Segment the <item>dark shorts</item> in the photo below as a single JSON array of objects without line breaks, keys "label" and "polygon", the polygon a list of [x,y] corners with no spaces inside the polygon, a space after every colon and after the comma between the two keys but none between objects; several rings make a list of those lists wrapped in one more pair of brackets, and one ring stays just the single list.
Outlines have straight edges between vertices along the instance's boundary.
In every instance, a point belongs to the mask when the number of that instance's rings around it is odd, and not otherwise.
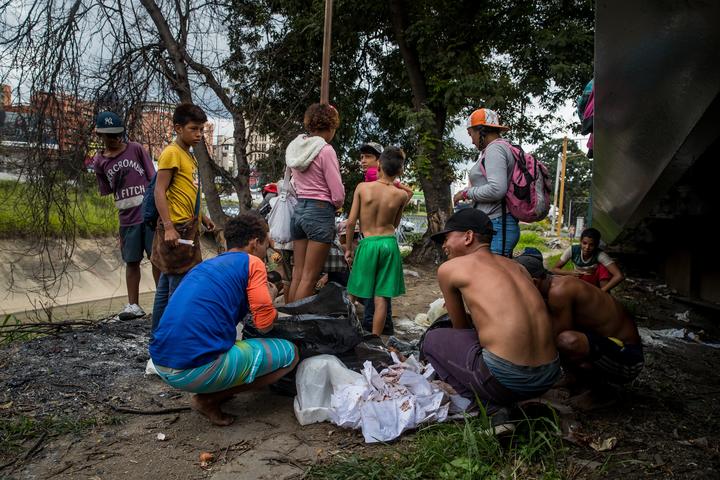
[{"label": "dark shorts", "polygon": [[330,203],[325,201],[299,198],[291,220],[291,232],[292,240],[310,240],[321,243],[331,244],[335,237],[335,207]]},{"label": "dark shorts", "polygon": [[483,349],[479,342],[476,331],[471,329],[438,328],[427,332],[422,345],[422,353],[425,359],[430,362],[441,380],[451,385],[460,395],[474,401],[477,397],[484,405],[488,413],[492,413],[500,407],[522,400],[529,397],[514,392],[503,385],[492,374],[485,363],[482,354]]},{"label": "dark shorts", "polygon": [[619,384],[629,383],[637,377],[644,367],[644,358],[642,344],[625,344],[621,346],[610,338],[583,331],[589,341],[590,352],[589,361],[593,368],[593,372],[598,374],[606,381]]},{"label": "dark shorts", "polygon": [[143,252],[150,258],[152,251],[153,239],[155,231],[144,223],[135,225],[120,227],[121,248],[122,258],[125,263],[131,263],[140,262],[143,258]]}]

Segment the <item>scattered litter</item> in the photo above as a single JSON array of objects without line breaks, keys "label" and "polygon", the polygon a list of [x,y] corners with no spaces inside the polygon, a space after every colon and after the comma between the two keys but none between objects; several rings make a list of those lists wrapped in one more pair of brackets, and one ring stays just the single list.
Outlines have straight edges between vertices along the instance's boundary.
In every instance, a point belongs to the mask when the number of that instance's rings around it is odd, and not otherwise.
[{"label": "scattered litter", "polygon": [[693,332],[687,328],[652,330],[640,327],[639,331],[643,345],[648,345],[661,346],[675,340],[685,341],[685,342],[698,344],[714,348],[720,348],[720,343],[712,341],[705,341],[702,338],[705,333],[704,331]]},{"label": "scattered litter", "polygon": [[201,452],[199,456],[200,463],[200,467],[206,470],[215,459],[215,455],[211,452]]},{"label": "scattered litter", "polygon": [[695,446],[703,448],[707,448],[708,446],[708,441],[706,437],[700,437],[700,438],[682,441],[677,442],[682,445],[691,446]]},{"label": "scattered litter", "polygon": [[423,365],[412,356],[402,363],[393,352],[394,364],[378,373],[369,361],[365,362],[361,375],[344,368],[337,358],[327,355],[319,356],[304,360],[299,367],[296,379],[298,394],[294,403],[296,416],[301,424],[327,420],[343,428],[361,429],[366,443],[390,441],[398,437],[402,432],[428,422],[444,422],[449,415],[463,412],[472,402],[454,393],[450,394],[451,387],[438,381],[431,381],[435,373],[431,365]]},{"label": "scattered litter", "polygon": [[403,269],[403,274],[406,276],[411,276],[416,278],[420,278],[420,276],[418,272],[413,270],[405,269]]},{"label": "scattered litter", "polygon": [[393,348],[405,357],[408,357],[414,354],[419,356],[419,350],[418,341],[414,341],[410,342],[401,340],[394,336],[389,336],[387,343],[387,348]]},{"label": "scattered litter", "polygon": [[393,319],[393,323],[395,331],[399,334],[414,335],[419,335],[426,329],[420,326],[415,322],[408,317],[404,316]]},{"label": "scattered litter", "polygon": [[439,318],[444,315],[448,313],[445,307],[445,302],[443,297],[441,297],[432,302],[429,307],[427,314],[428,319],[431,325]]},{"label": "scattered litter", "polygon": [[433,323],[429,321],[428,316],[426,313],[418,313],[415,318],[415,323],[420,326],[424,327],[428,327]]},{"label": "scattered litter", "polygon": [[690,321],[690,312],[691,311],[687,310],[684,312],[675,314],[675,318],[679,321],[681,321],[687,323]]},{"label": "scattered litter", "polygon": [[163,433],[158,433],[156,437],[157,440],[160,441],[165,441],[167,438],[165,434]]},{"label": "scattered litter", "polygon": [[145,373],[146,376],[151,375],[158,375],[158,373],[156,369],[152,360],[153,359],[148,359],[146,366]]},{"label": "scattered litter", "polygon": [[613,449],[617,443],[617,437],[609,437],[602,440],[595,440],[590,442],[590,447],[599,452],[608,451]]},{"label": "scattered litter", "polygon": [[13,404],[13,401],[11,401],[1,404],[0,405],[0,410],[3,410],[11,408]]}]

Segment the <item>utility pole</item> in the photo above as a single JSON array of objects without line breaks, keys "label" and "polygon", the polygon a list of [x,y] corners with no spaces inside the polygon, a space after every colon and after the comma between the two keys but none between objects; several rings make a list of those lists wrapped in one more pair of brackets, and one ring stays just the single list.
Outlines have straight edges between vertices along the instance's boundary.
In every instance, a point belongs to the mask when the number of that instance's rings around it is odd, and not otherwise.
[{"label": "utility pole", "polygon": [[330,62],[331,40],[332,17],[333,5],[333,0],[325,0],[324,38],[323,45],[321,80],[321,88],[320,103],[329,104],[329,80],[330,76],[329,67]]},{"label": "utility pole", "polygon": [[563,202],[564,198],[564,188],[565,176],[567,157],[567,145],[568,139],[566,135],[563,140],[562,159],[562,165],[560,177],[560,189],[559,204],[556,227],[556,233],[557,237],[560,237],[562,225]]},{"label": "utility pole", "polygon": [[558,210],[558,197],[559,183],[560,173],[562,161],[562,156],[560,155],[557,159],[556,173],[555,178],[554,186],[553,205],[554,218],[553,219],[553,227],[556,223],[559,215]]}]

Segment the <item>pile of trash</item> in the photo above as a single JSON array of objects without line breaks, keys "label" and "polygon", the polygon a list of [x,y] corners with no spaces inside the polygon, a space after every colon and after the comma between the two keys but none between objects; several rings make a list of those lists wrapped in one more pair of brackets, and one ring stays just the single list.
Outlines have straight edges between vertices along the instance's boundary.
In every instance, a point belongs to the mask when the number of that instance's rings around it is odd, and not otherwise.
[{"label": "pile of trash", "polygon": [[301,425],[329,421],[343,428],[361,429],[366,443],[385,442],[394,440],[407,430],[413,429],[424,423],[441,422],[465,411],[471,405],[471,401],[459,395],[447,384],[439,380],[434,380],[435,372],[431,365],[423,365],[412,356],[403,362],[393,353],[393,364],[378,373],[370,361],[366,361],[360,373],[348,369],[338,358],[331,355],[321,355],[306,359],[298,367],[296,378],[297,395],[294,404],[296,417]]}]

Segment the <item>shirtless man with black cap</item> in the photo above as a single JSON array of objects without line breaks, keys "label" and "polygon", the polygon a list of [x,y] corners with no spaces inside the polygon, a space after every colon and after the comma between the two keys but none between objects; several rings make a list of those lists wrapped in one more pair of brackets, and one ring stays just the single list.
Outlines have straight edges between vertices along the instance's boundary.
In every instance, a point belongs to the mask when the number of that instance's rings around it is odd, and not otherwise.
[{"label": "shirtless man with black cap", "polygon": [[494,412],[498,407],[541,395],[554,384],[560,373],[560,365],[548,313],[543,300],[526,271],[510,259],[491,253],[490,245],[494,231],[490,220],[486,214],[476,209],[463,209],[452,215],[448,220],[443,230],[431,238],[441,244],[449,259],[438,269],[438,279],[453,328],[440,328],[428,331],[422,346],[422,354],[433,366],[441,379],[451,385],[460,394],[473,400],[479,398],[490,414]]}]

